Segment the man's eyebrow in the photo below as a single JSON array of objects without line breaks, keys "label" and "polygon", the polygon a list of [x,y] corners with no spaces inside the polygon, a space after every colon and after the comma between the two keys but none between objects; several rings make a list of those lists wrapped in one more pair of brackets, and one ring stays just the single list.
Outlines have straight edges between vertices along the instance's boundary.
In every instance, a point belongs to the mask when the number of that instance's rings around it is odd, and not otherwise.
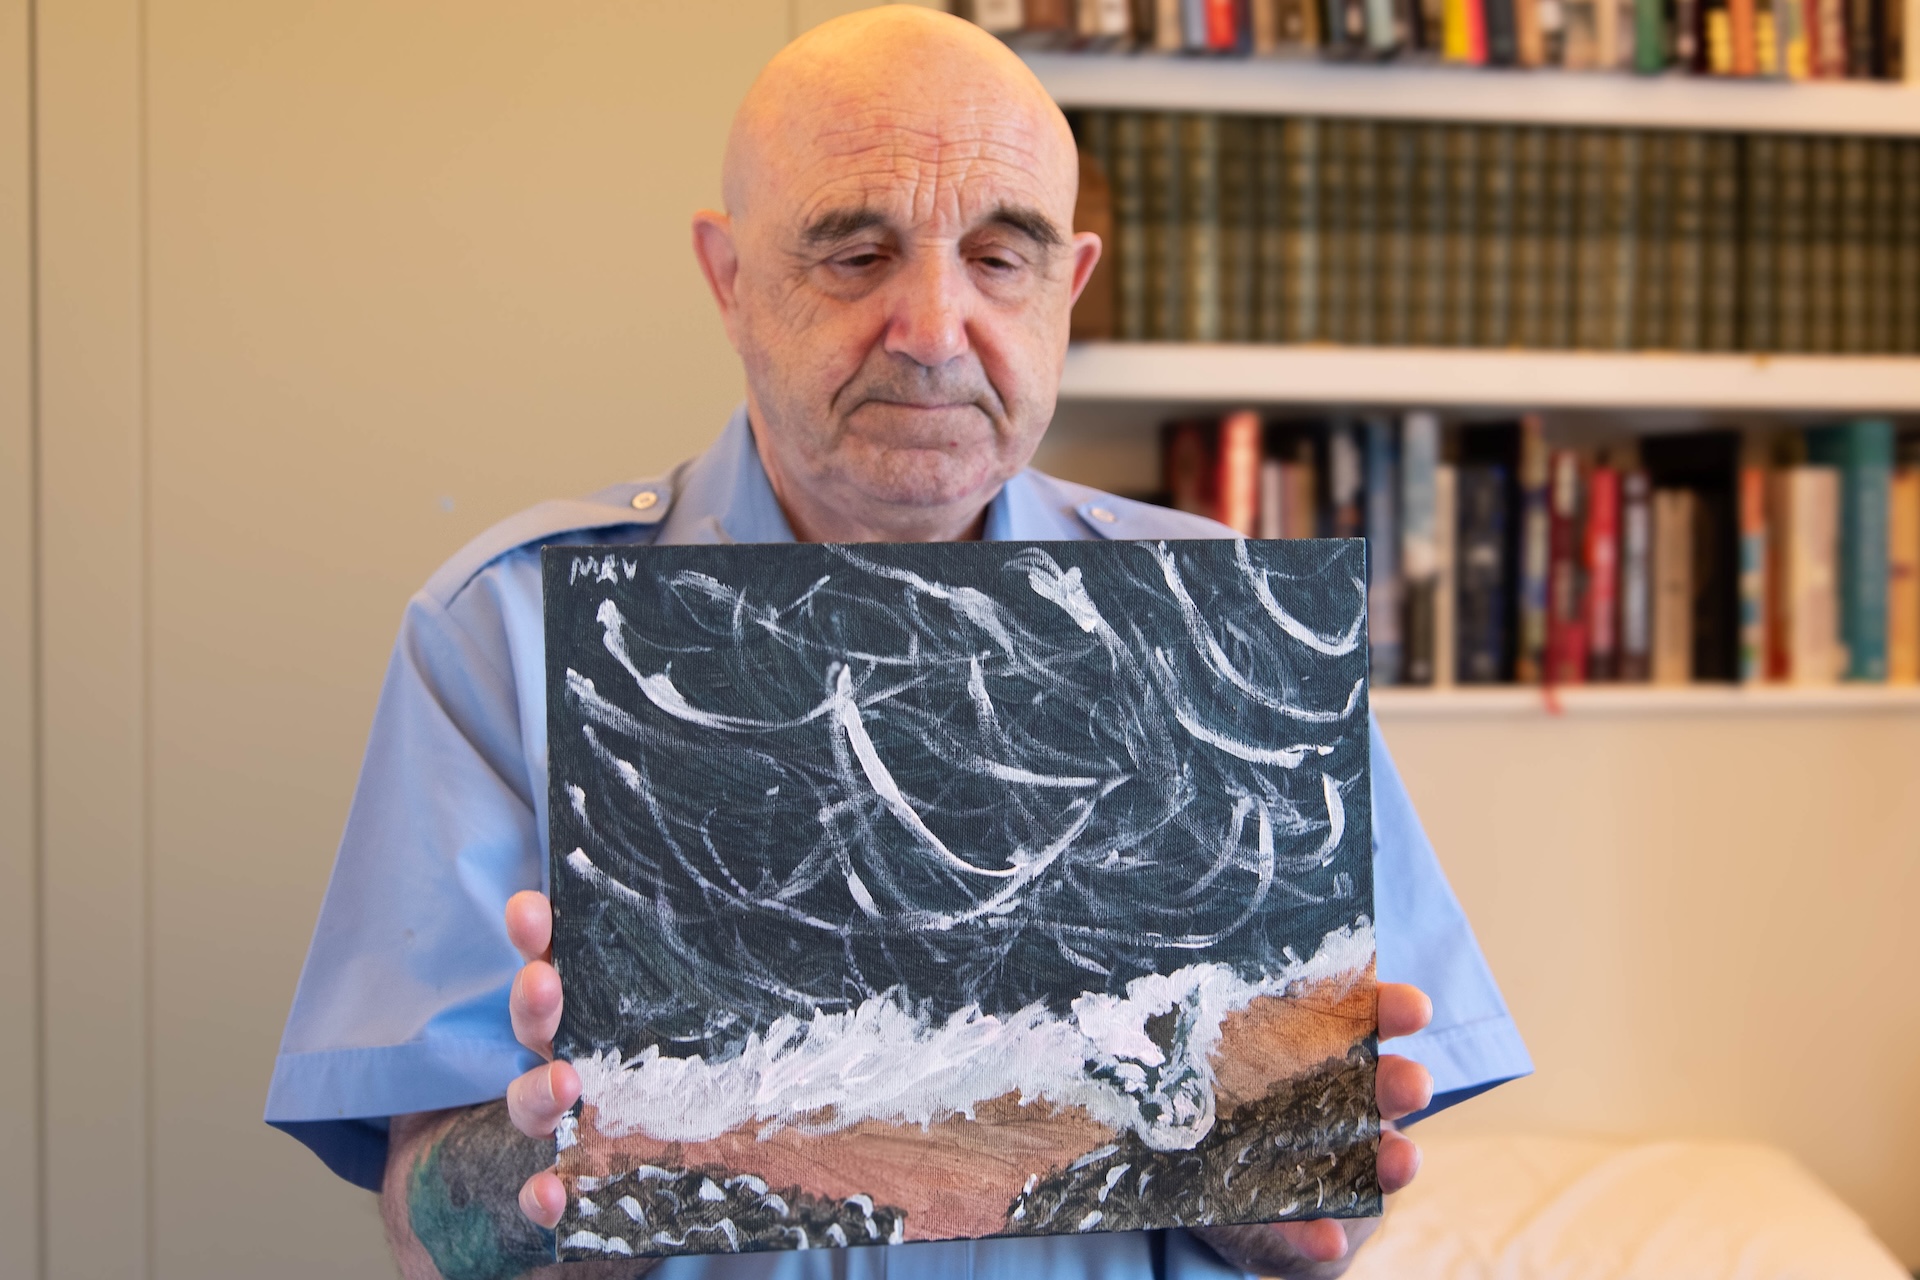
[{"label": "man's eyebrow", "polygon": [[877,209],[863,208],[831,210],[818,217],[805,228],[802,235],[806,242],[816,246],[841,241],[864,231],[889,226],[887,219]]},{"label": "man's eyebrow", "polygon": [[1020,233],[1036,243],[1048,247],[1057,247],[1066,243],[1065,237],[1050,219],[1031,207],[1002,205],[995,208],[984,221],[989,224],[1004,226]]}]

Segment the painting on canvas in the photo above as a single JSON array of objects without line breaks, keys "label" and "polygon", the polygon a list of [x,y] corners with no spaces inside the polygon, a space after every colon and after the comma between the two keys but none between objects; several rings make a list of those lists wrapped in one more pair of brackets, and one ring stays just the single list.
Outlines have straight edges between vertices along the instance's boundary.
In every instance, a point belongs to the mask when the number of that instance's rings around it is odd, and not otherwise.
[{"label": "painting on canvas", "polygon": [[1271,1221],[1378,1213],[1375,1009],[1364,550],[1360,541],[557,548],[545,551],[553,952],[567,994],[555,1052],[579,1069],[585,1096],[556,1138],[569,1201],[555,1241],[561,1259],[860,1245],[916,1240]]}]

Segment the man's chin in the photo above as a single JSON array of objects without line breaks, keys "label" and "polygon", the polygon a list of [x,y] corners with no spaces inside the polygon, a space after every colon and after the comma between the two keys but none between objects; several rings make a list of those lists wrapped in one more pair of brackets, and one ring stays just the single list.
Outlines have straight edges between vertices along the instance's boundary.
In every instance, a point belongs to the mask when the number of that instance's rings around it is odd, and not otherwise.
[{"label": "man's chin", "polygon": [[843,475],[849,487],[859,491],[870,501],[890,507],[935,511],[976,503],[983,508],[1012,473],[1003,469],[999,459],[956,455],[942,449],[909,449],[893,448],[876,457],[863,458]]}]

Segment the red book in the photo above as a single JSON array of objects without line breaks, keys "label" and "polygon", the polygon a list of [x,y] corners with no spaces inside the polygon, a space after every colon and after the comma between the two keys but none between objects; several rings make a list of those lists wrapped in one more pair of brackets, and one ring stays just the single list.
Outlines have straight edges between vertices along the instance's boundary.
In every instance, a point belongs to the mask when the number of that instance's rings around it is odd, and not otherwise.
[{"label": "red book", "polygon": [[1608,466],[1596,466],[1588,477],[1585,558],[1587,635],[1587,676],[1592,681],[1612,681],[1619,677],[1620,474]]},{"label": "red book", "polygon": [[1227,414],[1220,424],[1217,456],[1216,509],[1208,514],[1242,536],[1254,537],[1258,531],[1260,472],[1262,457],[1262,425],[1258,413],[1250,409]]},{"label": "red book", "polygon": [[1467,19],[1468,61],[1474,65],[1485,65],[1487,61],[1487,44],[1484,0],[1464,0]]},{"label": "red book", "polygon": [[1232,52],[1238,45],[1239,0],[1206,0],[1206,24],[1207,46],[1210,51]]},{"label": "red book", "polygon": [[1582,532],[1580,517],[1580,458],[1571,450],[1555,450],[1551,462],[1549,489],[1549,541],[1548,628],[1545,682],[1548,686],[1583,683],[1586,676],[1587,624],[1584,587]]},{"label": "red book", "polygon": [[1209,429],[1213,424],[1195,421],[1183,421],[1169,424],[1163,430],[1163,461],[1165,486],[1170,503],[1176,509],[1194,514],[1211,516],[1217,500],[1217,431]]}]

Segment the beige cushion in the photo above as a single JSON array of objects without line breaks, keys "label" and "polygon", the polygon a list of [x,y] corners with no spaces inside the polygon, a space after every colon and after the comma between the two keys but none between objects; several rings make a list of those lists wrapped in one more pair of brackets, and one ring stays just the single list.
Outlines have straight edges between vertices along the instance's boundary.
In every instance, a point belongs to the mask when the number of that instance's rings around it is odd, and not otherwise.
[{"label": "beige cushion", "polygon": [[1697,1142],[1628,1143],[1581,1139],[1508,1137],[1423,1141],[1424,1165],[1414,1185],[1395,1199],[1380,1233],[1361,1251],[1348,1275],[1351,1280],[1857,1280],[1911,1280],[1911,1276],[1873,1236],[1860,1218],[1784,1152],[1761,1145]]}]

